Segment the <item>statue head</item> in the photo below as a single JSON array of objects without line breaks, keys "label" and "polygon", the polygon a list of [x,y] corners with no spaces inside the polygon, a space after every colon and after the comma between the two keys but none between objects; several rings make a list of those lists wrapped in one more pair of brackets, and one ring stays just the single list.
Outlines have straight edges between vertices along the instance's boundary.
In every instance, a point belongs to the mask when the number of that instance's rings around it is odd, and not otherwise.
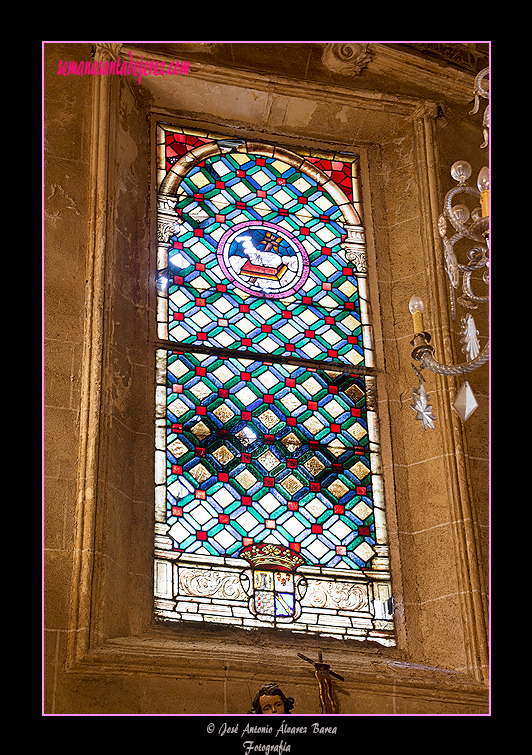
[{"label": "statue head", "polygon": [[294,705],[294,698],[290,697],[286,697],[277,684],[273,682],[262,685],[258,691],[253,701],[250,713],[259,714],[286,714],[290,713]]}]

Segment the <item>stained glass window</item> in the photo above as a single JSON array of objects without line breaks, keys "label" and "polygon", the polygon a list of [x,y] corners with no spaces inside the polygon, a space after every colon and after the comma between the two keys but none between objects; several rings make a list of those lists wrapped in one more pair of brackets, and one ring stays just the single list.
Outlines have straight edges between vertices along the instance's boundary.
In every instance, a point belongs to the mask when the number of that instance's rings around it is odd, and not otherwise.
[{"label": "stained glass window", "polygon": [[161,124],[157,130],[157,185],[158,189],[155,616],[166,621],[224,622],[245,628],[268,626],[345,638],[371,639],[394,645],[389,566],[375,393],[375,379],[357,155],[296,150]]}]

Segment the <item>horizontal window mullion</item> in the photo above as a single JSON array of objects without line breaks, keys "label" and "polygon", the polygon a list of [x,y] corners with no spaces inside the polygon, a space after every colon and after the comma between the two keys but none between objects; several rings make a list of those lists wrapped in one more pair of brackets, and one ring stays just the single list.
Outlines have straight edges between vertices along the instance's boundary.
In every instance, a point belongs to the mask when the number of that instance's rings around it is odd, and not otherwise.
[{"label": "horizontal window mullion", "polygon": [[188,344],[177,341],[168,341],[160,339],[155,339],[153,344],[156,349],[165,349],[169,351],[179,351],[189,353],[197,353],[218,356],[222,358],[249,359],[257,362],[279,364],[287,364],[304,367],[308,369],[358,375],[375,375],[378,371],[375,367],[356,366],[345,363],[327,360],[307,360],[295,357],[267,354],[245,349],[228,349],[204,346],[200,344]]}]

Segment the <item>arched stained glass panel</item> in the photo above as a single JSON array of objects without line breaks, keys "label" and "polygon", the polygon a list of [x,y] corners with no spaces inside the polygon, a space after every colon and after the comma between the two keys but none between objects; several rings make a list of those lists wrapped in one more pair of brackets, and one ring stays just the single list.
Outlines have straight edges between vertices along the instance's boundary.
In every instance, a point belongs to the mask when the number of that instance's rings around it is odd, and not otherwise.
[{"label": "arched stained glass panel", "polygon": [[356,155],[313,154],[162,125],[158,127],[157,398],[155,606],[157,618],[170,621],[220,621],[247,628],[267,626],[394,644],[389,569],[375,399],[375,381]]}]

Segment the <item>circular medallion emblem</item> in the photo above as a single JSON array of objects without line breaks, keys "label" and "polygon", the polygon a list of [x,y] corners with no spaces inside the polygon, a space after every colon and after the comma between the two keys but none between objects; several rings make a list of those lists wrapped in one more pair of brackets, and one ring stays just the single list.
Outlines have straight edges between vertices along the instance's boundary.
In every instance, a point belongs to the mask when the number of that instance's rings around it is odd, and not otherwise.
[{"label": "circular medallion emblem", "polygon": [[296,292],[305,282],[309,273],[309,264],[308,255],[299,241],[289,232],[274,224],[258,221],[249,221],[235,226],[225,233],[219,243],[217,250],[218,259],[221,267],[228,279],[245,292],[269,298],[284,298]]}]

